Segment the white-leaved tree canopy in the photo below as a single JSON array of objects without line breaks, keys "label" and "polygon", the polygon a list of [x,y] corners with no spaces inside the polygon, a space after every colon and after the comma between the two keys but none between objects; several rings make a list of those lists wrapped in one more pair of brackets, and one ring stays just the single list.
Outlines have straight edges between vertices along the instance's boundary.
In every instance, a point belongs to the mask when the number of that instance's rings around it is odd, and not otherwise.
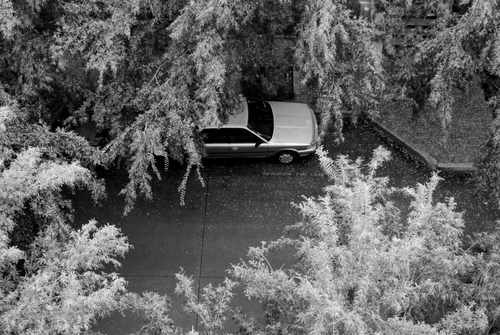
[{"label": "white-leaved tree canopy", "polygon": [[[69,202],[62,195],[63,188],[84,188],[89,189],[96,200],[103,195],[103,186],[90,171],[75,160],[69,161],[61,157],[52,157],[46,152],[42,142],[24,147],[11,145],[15,135],[26,135],[21,133],[12,134],[9,130],[13,127],[19,130],[23,127],[15,112],[3,106],[0,110],[0,229],[0,267],[2,275],[0,281],[0,327],[3,334],[80,334],[89,331],[96,319],[116,310],[120,303],[120,297],[125,291],[125,281],[115,273],[105,271],[106,264],[119,265],[119,260],[129,248],[127,240],[116,227],[111,225],[99,226],[94,220],[75,230],[70,223]],[[60,136],[65,134],[46,132],[50,136]],[[30,134],[33,138],[38,135],[33,128]],[[67,139],[66,145],[73,144]],[[35,232],[27,235],[28,230]]]}]

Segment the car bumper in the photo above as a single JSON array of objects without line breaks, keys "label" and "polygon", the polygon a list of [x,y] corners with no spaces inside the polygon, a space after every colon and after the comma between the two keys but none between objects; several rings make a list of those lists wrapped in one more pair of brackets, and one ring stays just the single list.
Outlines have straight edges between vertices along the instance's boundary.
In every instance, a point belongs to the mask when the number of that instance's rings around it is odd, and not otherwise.
[{"label": "car bumper", "polygon": [[316,145],[306,149],[297,150],[298,155],[301,157],[309,156],[310,155],[314,154],[317,148],[317,145]]},{"label": "car bumper", "polygon": [[313,140],[310,146],[304,149],[298,150],[299,157],[303,157],[308,156],[314,154],[319,146],[320,140],[320,138],[318,132],[318,126],[316,117],[312,109],[309,109],[311,116],[313,127]]}]

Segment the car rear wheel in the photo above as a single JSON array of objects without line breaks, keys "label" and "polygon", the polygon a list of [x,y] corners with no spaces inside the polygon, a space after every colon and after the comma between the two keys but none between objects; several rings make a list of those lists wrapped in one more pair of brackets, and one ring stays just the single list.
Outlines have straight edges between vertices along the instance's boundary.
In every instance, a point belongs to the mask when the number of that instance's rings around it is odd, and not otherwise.
[{"label": "car rear wheel", "polygon": [[297,156],[294,152],[288,151],[282,151],[284,152],[280,152],[277,156],[278,161],[282,164],[290,164],[296,160]]}]

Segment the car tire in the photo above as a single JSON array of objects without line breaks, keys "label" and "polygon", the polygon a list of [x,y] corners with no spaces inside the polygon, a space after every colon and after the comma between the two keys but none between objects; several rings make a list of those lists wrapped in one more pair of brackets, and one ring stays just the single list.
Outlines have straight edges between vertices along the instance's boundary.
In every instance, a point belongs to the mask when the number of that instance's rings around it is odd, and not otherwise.
[{"label": "car tire", "polygon": [[297,158],[297,154],[295,152],[291,151],[285,151],[278,153],[277,156],[276,156],[279,163],[286,165],[293,163]]}]

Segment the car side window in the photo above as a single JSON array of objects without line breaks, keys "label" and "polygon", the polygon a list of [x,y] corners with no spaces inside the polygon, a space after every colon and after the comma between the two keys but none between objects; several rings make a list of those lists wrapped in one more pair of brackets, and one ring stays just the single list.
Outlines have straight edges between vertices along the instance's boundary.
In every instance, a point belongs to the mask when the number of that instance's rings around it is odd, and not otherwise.
[{"label": "car side window", "polygon": [[255,143],[259,142],[259,138],[247,130],[242,128],[220,128],[218,129],[204,129],[201,133],[204,143],[208,144],[211,143]]},{"label": "car side window", "polygon": [[229,141],[229,143],[255,143],[259,142],[259,138],[246,129],[240,128],[224,128],[223,130]]},{"label": "car side window", "polygon": [[205,129],[201,132],[202,138],[204,143],[228,143],[228,139],[226,135],[223,131],[225,129]]}]

